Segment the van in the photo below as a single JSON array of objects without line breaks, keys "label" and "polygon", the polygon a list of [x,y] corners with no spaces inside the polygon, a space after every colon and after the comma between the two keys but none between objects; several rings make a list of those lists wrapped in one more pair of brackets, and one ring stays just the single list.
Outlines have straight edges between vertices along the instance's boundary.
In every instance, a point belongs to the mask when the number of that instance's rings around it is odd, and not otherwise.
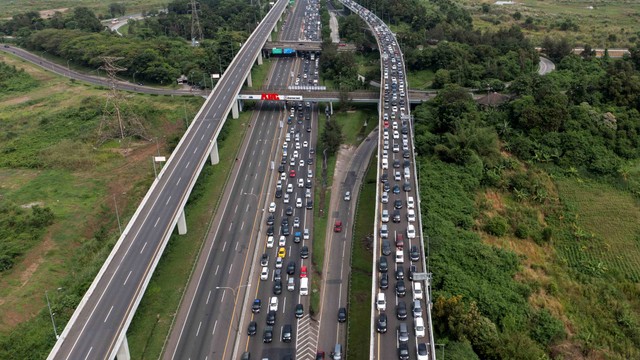
[{"label": "van", "polygon": [[383,158],[382,161],[382,169],[384,170],[388,169],[388,160],[387,158]]},{"label": "van", "polygon": [[407,208],[410,209],[414,209],[415,206],[414,199],[412,196],[409,196],[407,199]]},{"label": "van", "polygon": [[376,307],[378,311],[386,311],[386,300],[385,295],[383,292],[379,292],[377,296],[376,303]]},{"label": "van", "polygon": [[423,294],[422,287],[420,282],[414,282],[413,285],[413,296],[414,300],[422,300],[423,298]]},{"label": "van", "polygon": [[334,348],[334,350],[331,355],[334,360],[340,360],[342,359],[341,348],[341,344],[337,343]]},{"label": "van", "polygon": [[398,331],[398,343],[403,344],[404,344],[408,343],[409,339],[408,327],[406,323],[402,322],[399,326]]},{"label": "van", "polygon": [[424,321],[422,317],[419,317],[415,319],[414,327],[416,335],[416,337],[421,338],[425,336],[425,330]]},{"label": "van", "polygon": [[413,317],[416,318],[422,317],[422,311],[421,302],[418,300],[414,300],[412,304]]},{"label": "van", "polygon": [[300,279],[300,295],[308,295],[309,292],[308,285],[309,278],[307,277]]}]

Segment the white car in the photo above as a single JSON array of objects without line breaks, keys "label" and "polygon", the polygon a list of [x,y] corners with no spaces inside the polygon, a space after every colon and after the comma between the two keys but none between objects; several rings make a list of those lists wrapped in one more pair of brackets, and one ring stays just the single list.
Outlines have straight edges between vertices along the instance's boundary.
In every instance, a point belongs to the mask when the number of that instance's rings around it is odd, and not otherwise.
[{"label": "white car", "polygon": [[407,212],[407,220],[410,222],[415,222],[416,218],[415,217],[415,210],[413,209],[409,209]]},{"label": "white car", "polygon": [[274,296],[270,298],[269,305],[269,310],[272,311],[278,311],[278,298],[275,296]]},{"label": "white car", "polygon": [[283,202],[286,204],[288,204],[290,201],[290,197],[288,193],[285,193],[283,198]]},{"label": "white car", "polygon": [[305,189],[305,198],[311,198],[311,189]]},{"label": "white car", "polygon": [[260,279],[263,280],[267,280],[268,278],[269,272],[268,267],[264,266],[266,267],[262,267],[261,272]]},{"label": "white car", "polygon": [[401,264],[404,263],[404,255],[402,250],[396,250],[395,257],[395,261],[397,264]]},{"label": "white car", "polygon": [[407,238],[412,239],[414,239],[416,235],[415,233],[415,229],[413,225],[411,224],[409,224],[407,228]]},{"label": "white car", "polygon": [[299,228],[300,226],[300,221],[299,217],[295,217],[293,223],[293,228]]},{"label": "white car", "polygon": [[276,256],[275,267],[276,269],[282,268],[284,260],[284,259],[278,256],[277,258]]},{"label": "white car", "polygon": [[385,311],[386,309],[386,300],[385,295],[383,292],[379,292],[377,295],[376,303],[376,307],[378,311]]},{"label": "white car", "polygon": [[310,169],[308,169],[307,176],[308,178],[312,178],[313,176],[312,170]]},{"label": "white car", "polygon": [[389,221],[389,213],[387,209],[383,209],[382,211],[381,220],[384,223],[388,223]]},{"label": "white car", "polygon": [[307,146],[308,148],[308,142],[306,141],[304,141],[302,146],[306,148]]},{"label": "white car", "polygon": [[305,166],[305,162],[302,158],[299,162],[299,166],[302,167],[304,167]]},{"label": "white car", "polygon": [[286,239],[284,235],[281,235],[279,239],[279,243],[278,243],[280,247],[282,247],[286,245]]},{"label": "white car", "polygon": [[271,213],[275,213],[276,209],[276,205],[275,202],[271,202],[269,206],[268,212]]},{"label": "white car", "polygon": [[350,191],[346,191],[344,197],[344,201],[350,201],[351,199],[351,195]]},{"label": "white car", "polygon": [[305,240],[309,240],[310,236],[310,234],[309,229],[305,228],[303,232],[303,239]]},{"label": "white car", "polygon": [[394,130],[393,133],[393,138],[395,139],[399,139],[400,137],[399,132],[396,130]]},{"label": "white car", "polygon": [[280,178],[281,181],[285,181],[286,179],[286,173],[282,172],[284,173],[281,173]]},{"label": "white car", "polygon": [[299,150],[301,149],[301,146],[300,142],[296,142],[295,147],[298,151]]},{"label": "white car", "polygon": [[425,336],[425,330],[424,321],[422,317],[415,318],[415,322],[414,327],[416,335],[416,337],[421,338]]},{"label": "white car", "polygon": [[299,180],[298,178],[298,186],[299,188],[303,188],[304,186],[304,179],[300,178]]},{"label": "white car", "polygon": [[385,190],[382,194],[381,199],[381,203],[385,204],[388,203],[388,194]]},{"label": "white car", "polygon": [[293,158],[298,158],[299,156],[299,154],[297,150],[293,152]]},{"label": "white car", "polygon": [[287,188],[286,192],[288,193],[292,193],[293,191],[293,184],[289,183],[287,186]]},{"label": "white car", "polygon": [[267,241],[267,248],[273,248],[274,246],[274,237],[272,236],[268,236]]},{"label": "white car", "polygon": [[302,208],[302,200],[301,198],[297,198],[296,201],[296,208]]}]

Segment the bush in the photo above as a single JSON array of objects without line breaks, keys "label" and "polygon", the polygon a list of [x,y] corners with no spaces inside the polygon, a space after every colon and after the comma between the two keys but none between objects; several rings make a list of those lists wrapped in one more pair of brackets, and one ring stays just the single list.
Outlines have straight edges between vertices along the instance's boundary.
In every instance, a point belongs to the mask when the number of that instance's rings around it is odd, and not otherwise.
[{"label": "bush", "polygon": [[542,309],[534,314],[531,319],[530,326],[531,324],[531,338],[533,339],[542,345],[547,346],[551,345],[552,343],[565,337],[564,325],[560,320],[556,318],[546,309]]},{"label": "bush", "polygon": [[529,234],[529,230],[528,226],[527,226],[523,224],[517,226],[515,232],[515,236],[519,238],[520,239],[524,239],[528,238]]},{"label": "bush", "polygon": [[494,216],[493,218],[489,219],[484,229],[489,234],[500,237],[505,235],[507,231],[508,227],[507,220],[500,216]]}]

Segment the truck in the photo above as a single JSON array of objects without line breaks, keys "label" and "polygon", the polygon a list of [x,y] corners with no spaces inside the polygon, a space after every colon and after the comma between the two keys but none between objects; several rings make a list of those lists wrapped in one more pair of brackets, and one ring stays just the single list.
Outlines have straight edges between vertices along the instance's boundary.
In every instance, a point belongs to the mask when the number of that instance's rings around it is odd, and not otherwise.
[{"label": "truck", "polygon": [[305,296],[309,294],[309,278],[307,277],[305,277],[300,279],[300,295],[305,295]]}]

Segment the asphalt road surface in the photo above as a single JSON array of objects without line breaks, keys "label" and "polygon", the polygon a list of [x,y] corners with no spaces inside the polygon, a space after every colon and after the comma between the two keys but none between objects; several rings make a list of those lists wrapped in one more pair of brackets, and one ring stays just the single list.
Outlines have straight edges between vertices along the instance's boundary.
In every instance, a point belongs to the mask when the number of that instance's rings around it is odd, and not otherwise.
[{"label": "asphalt road surface", "polygon": [[248,54],[257,54],[268,34],[269,29],[278,19],[287,1],[281,0],[275,5],[276,9],[269,13],[239,53],[237,58],[218,84],[218,91],[212,95],[181,141],[147,195],[143,204],[138,209],[134,218],[125,229],[123,240],[115,247],[107,261],[78,308],[62,334],[49,358],[54,359],[102,359],[111,358],[117,350],[118,336],[124,332],[132,318],[134,310],[166,244],[165,240],[173,230],[175,222],[188,197],[188,193],[198,174],[208,157],[210,147],[221,126],[229,105],[242,85],[244,71],[253,65],[254,57]]}]

